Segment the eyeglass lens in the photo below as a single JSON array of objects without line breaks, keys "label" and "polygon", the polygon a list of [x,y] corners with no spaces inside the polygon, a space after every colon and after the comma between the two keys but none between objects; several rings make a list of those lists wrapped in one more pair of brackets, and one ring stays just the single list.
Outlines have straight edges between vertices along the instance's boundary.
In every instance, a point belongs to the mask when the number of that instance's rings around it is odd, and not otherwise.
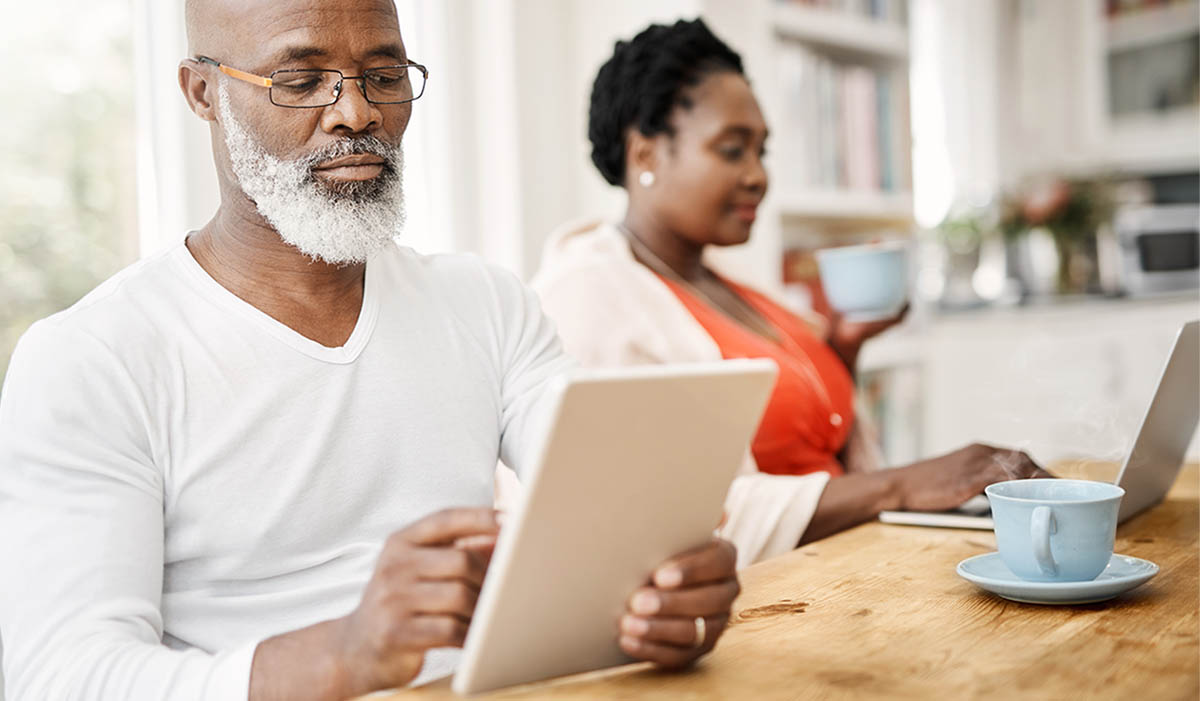
[{"label": "eyeglass lens", "polygon": [[[315,107],[333,104],[338,97],[337,86],[342,77],[338,71],[310,69],[277,71],[272,74],[271,99],[277,105],[295,107]],[[423,93],[425,77],[422,71],[414,66],[401,66],[369,69],[363,72],[362,82],[367,100],[376,103],[400,103],[415,100]],[[342,85],[342,91],[350,86]]]}]

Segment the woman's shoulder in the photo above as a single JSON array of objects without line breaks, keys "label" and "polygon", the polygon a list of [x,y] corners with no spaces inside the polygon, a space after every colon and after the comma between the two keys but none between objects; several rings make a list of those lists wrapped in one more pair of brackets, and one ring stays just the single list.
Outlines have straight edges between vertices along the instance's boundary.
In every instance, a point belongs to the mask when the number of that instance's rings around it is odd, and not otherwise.
[{"label": "woman's shoulder", "polygon": [[536,291],[586,290],[625,287],[631,278],[635,279],[643,273],[640,265],[633,257],[627,241],[614,226],[599,219],[571,221],[552,232],[545,245],[539,270],[530,282]]},{"label": "woman's shoulder", "polygon": [[651,362],[678,362],[720,358],[716,346],[664,282],[634,258],[626,238],[614,225],[592,221],[568,224],[554,232],[547,243],[542,266],[530,285],[540,297],[545,312],[555,321],[567,350],[588,365],[622,365]]}]

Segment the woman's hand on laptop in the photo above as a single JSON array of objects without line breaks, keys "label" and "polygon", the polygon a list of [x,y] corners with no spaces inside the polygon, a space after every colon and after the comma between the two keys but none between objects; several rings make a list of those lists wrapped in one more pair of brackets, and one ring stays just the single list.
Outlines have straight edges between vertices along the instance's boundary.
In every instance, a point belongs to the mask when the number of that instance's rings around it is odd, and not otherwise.
[{"label": "woman's hand on laptop", "polygon": [[941,511],[953,509],[982,492],[984,488],[992,483],[1015,479],[1053,477],[1022,451],[1003,449],[976,443],[942,456],[922,461],[894,471],[900,510],[916,511]]},{"label": "woman's hand on laptop", "polygon": [[736,548],[730,542],[714,537],[708,544],[672,558],[658,567],[647,585],[636,590],[627,602],[627,611],[620,621],[619,642],[621,649],[633,657],[673,669],[685,667],[713,648],[727,625],[732,603],[741,590],[736,575]]},{"label": "woman's hand on laptop", "polygon": [[355,696],[379,689],[401,686],[412,680],[420,670],[425,650],[440,647],[462,647],[500,527],[491,508],[462,508],[439,511],[388,537],[358,608],[348,616],[338,620],[339,676],[344,679],[345,696]]}]

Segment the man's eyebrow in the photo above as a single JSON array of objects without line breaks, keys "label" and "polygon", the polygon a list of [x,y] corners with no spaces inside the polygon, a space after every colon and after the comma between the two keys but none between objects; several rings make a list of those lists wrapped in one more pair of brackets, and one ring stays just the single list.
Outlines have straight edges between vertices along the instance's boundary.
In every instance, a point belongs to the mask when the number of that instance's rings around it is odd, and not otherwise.
[{"label": "man's eyebrow", "polygon": [[275,54],[272,60],[275,63],[287,63],[301,61],[310,58],[328,55],[324,50],[314,46],[292,46],[284,49]]},{"label": "man's eyebrow", "polygon": [[[314,46],[292,46],[277,52],[272,59],[273,64],[284,64],[301,61],[311,58],[319,58],[329,55],[325,50]],[[402,63],[407,60],[402,46],[396,43],[380,44],[367,52],[366,57],[371,58],[382,57],[392,59]]]},{"label": "man's eyebrow", "polygon": [[407,61],[403,47],[396,43],[390,43],[377,46],[367,52],[366,57],[369,58],[381,57],[394,59],[399,62]]}]

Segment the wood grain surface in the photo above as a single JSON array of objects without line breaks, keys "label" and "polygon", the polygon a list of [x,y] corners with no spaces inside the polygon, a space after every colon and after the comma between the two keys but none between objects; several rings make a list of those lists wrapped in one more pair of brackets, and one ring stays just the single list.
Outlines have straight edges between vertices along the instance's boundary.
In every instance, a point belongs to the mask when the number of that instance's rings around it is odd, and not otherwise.
[{"label": "wood grain surface", "polygon": [[[1039,606],[1011,602],[982,591],[957,576],[954,567],[962,559],[996,549],[993,533],[869,523],[742,571],[743,594],[735,604],[734,622],[716,650],[689,672],[672,674],[634,665],[513,688],[489,695],[499,698],[613,699],[1006,698],[1197,699],[1200,695],[1200,506],[1200,472],[1194,464],[1184,471],[1167,501],[1119,527],[1115,551],[1157,562],[1162,571],[1150,582],[1109,602],[1074,606]],[[406,699],[455,698],[446,679],[425,687],[371,698]],[[1060,476],[1112,478],[1115,467],[1077,464],[1051,466]]]}]

